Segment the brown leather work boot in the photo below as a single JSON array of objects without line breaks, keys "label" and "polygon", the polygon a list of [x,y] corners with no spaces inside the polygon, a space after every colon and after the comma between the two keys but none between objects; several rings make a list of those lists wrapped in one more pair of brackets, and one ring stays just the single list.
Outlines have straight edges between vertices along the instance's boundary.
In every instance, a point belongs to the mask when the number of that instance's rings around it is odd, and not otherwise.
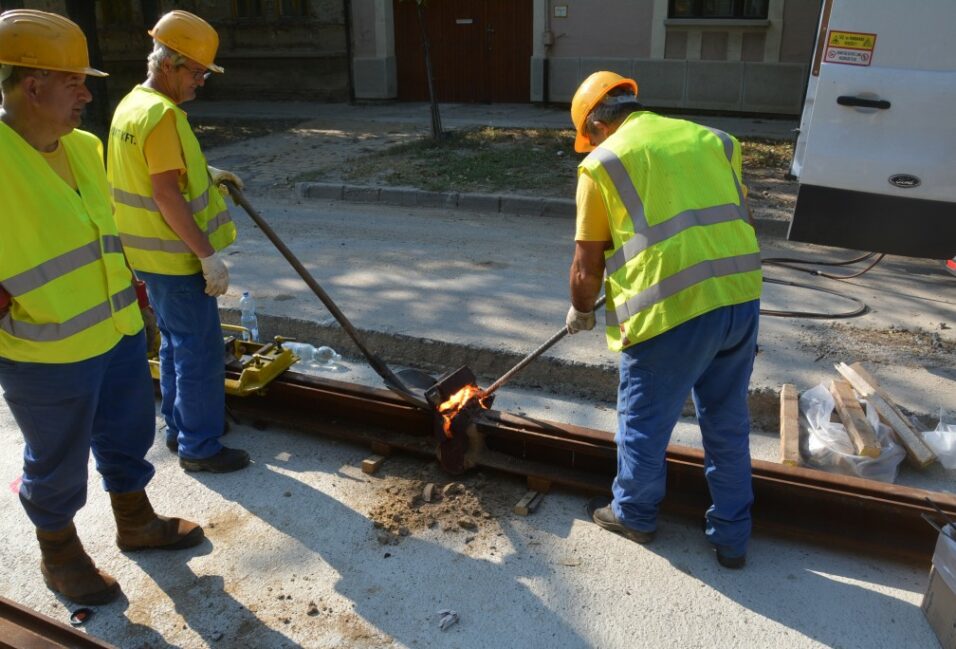
[{"label": "brown leather work boot", "polygon": [[178,518],[170,518],[158,515],[154,511],[144,491],[125,493],[109,493],[117,526],[117,544],[122,551],[131,551],[149,549],[177,550],[194,546],[200,543],[204,537],[204,532],[198,524]]},{"label": "brown leather work boot", "polygon": [[96,568],[92,560],[85,551],[77,535],[73,522],[61,530],[51,532],[37,528],[36,533],[41,553],[40,569],[47,587],[78,604],[89,605],[98,605],[105,604],[115,599],[121,592],[119,584],[108,574]]}]

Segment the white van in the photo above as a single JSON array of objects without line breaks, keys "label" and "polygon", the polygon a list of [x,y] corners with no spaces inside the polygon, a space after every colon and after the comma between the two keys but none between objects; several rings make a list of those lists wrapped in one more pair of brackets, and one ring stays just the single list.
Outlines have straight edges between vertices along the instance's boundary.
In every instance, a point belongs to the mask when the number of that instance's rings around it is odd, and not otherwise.
[{"label": "white van", "polygon": [[956,256],[956,0],[824,0],[791,172],[801,183],[788,238],[792,240],[931,259],[949,259]]}]

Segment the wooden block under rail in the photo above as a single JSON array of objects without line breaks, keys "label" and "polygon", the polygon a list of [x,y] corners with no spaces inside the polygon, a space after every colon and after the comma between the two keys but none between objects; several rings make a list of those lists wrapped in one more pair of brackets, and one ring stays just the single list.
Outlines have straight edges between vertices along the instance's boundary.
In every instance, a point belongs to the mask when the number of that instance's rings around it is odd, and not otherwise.
[{"label": "wooden block under rail", "polygon": [[853,389],[849,382],[839,379],[831,381],[830,391],[834,399],[837,411],[853,444],[857,455],[874,458],[878,458],[881,454],[881,447],[876,434],[866,417],[861,405],[854,394]]},{"label": "wooden block under rail", "polygon": [[378,471],[378,470],[386,459],[386,456],[376,454],[367,458],[362,461],[362,471],[366,474],[373,474]]},{"label": "wooden block under rail", "polygon": [[529,490],[544,493],[546,493],[550,490],[552,483],[550,479],[533,476],[527,476],[526,482]]},{"label": "wooden block under rail", "polygon": [[785,384],[781,387],[780,398],[780,462],[785,465],[794,466],[802,466],[802,460],[799,450],[799,411],[798,396],[795,386],[791,384]]},{"label": "wooden block under rail", "polygon": [[535,511],[540,504],[544,494],[539,491],[529,490],[514,507],[513,511],[517,515],[526,516]]},{"label": "wooden block under rail", "polygon": [[872,377],[868,380],[863,376],[869,376],[868,372],[859,373],[857,369],[864,369],[857,364],[857,368],[841,363],[835,366],[840,374],[846,378],[860,395],[875,407],[883,420],[892,428],[901,444],[907,452],[907,458],[911,465],[918,469],[922,469],[931,464],[937,459],[935,453],[926,445],[901,414],[887,393],[878,386],[871,385],[870,381],[876,382]]},{"label": "wooden block under rail", "polygon": [[383,456],[388,457],[392,455],[393,451],[393,447],[386,443],[379,441],[374,440],[370,442],[370,448],[373,453]]}]

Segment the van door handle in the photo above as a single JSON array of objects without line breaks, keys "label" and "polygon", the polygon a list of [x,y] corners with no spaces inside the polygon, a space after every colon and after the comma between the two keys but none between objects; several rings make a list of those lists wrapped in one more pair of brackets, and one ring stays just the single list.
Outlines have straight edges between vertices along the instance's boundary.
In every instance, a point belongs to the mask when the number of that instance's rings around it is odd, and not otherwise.
[{"label": "van door handle", "polygon": [[844,106],[861,107],[880,109],[888,109],[891,107],[891,103],[886,100],[878,100],[852,96],[839,96],[837,99],[837,103]]}]

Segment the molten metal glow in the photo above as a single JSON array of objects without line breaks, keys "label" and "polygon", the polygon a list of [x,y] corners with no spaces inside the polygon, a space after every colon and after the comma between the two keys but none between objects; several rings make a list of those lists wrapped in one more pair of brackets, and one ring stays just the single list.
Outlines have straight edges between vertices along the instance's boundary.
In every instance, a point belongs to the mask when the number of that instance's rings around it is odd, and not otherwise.
[{"label": "molten metal glow", "polygon": [[466,385],[448,399],[438,406],[438,410],[443,418],[443,427],[446,437],[451,439],[453,435],[451,429],[452,422],[455,417],[473,398],[483,407],[485,407],[478,398],[482,391],[475,385]]}]

